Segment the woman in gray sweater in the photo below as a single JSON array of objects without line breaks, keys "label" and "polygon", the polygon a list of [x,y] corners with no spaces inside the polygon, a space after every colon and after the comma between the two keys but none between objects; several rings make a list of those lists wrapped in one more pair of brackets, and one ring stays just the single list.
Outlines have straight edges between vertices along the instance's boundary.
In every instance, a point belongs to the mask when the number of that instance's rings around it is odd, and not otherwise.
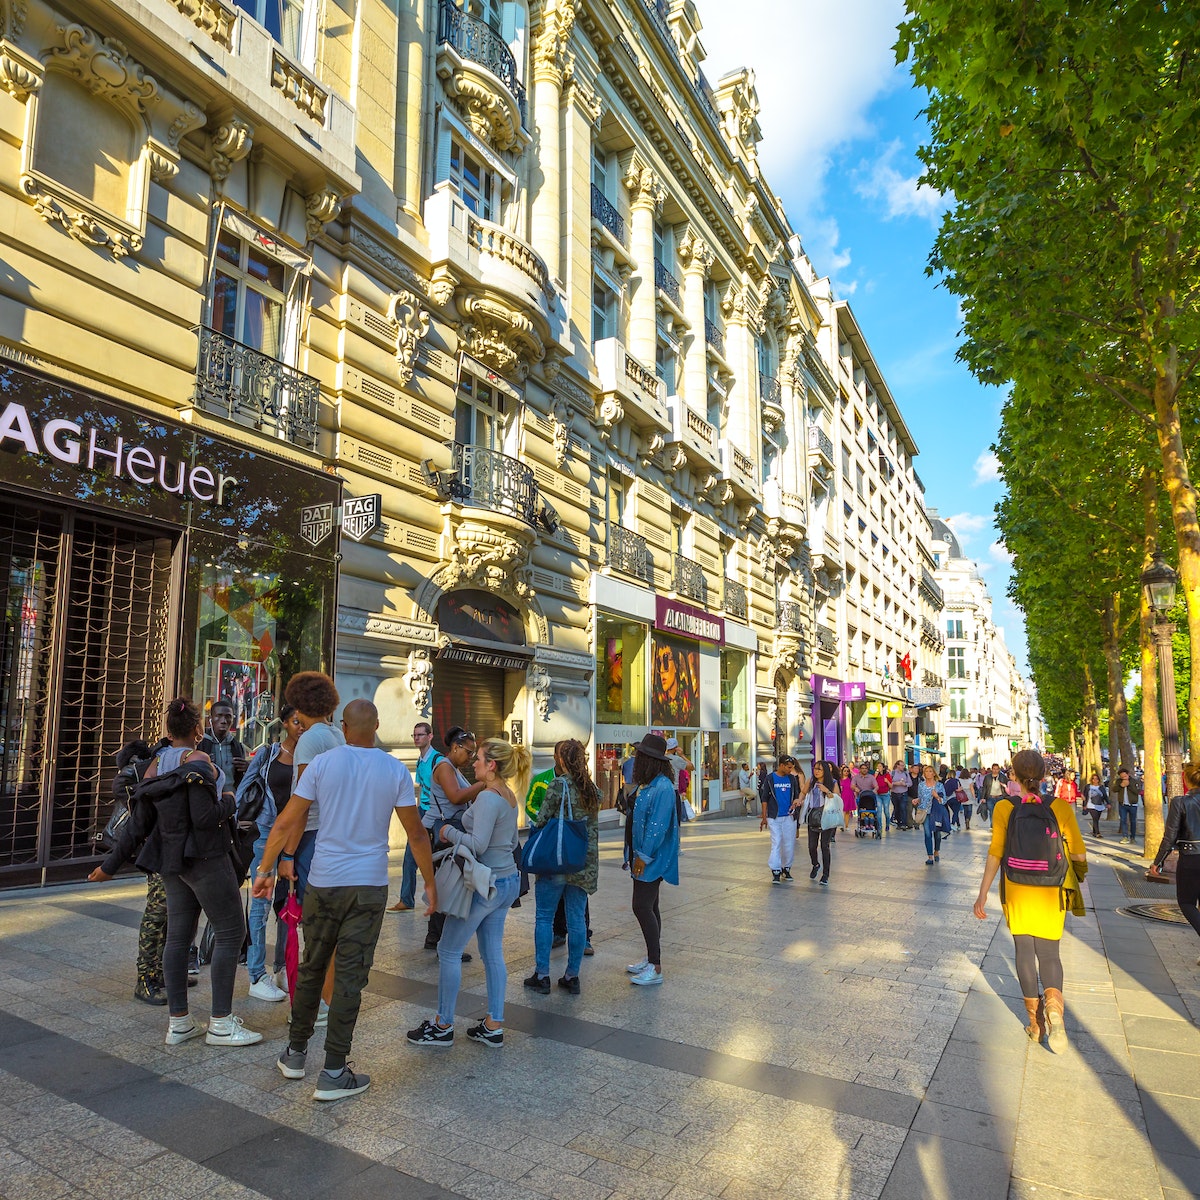
[{"label": "woman in gray sweater", "polygon": [[481,864],[493,870],[494,889],[490,898],[475,894],[467,917],[447,916],[438,948],[440,970],[437,1014],[407,1034],[407,1041],[418,1046],[452,1046],[456,998],[460,989],[463,951],[471,936],[476,935],[486,974],[487,1017],[467,1031],[468,1038],[492,1047],[503,1046],[503,1015],[507,976],[503,952],[503,935],[506,916],[519,891],[519,876],[513,856],[518,842],[516,789],[522,794],[531,763],[530,749],[494,737],[480,744],[475,761],[475,779],[485,787],[464,814],[462,830],[446,823],[439,832],[441,842],[465,846]]}]

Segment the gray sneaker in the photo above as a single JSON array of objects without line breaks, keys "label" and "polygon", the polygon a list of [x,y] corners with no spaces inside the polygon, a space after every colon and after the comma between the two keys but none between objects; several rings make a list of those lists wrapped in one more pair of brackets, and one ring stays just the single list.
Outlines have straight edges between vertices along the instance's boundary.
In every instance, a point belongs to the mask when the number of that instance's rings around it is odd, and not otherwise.
[{"label": "gray sneaker", "polygon": [[333,1101],[360,1094],[370,1086],[370,1076],[363,1074],[355,1074],[348,1065],[340,1073],[332,1074],[327,1070],[322,1070],[313,1098],[318,1101]]},{"label": "gray sneaker", "polygon": [[277,1059],[277,1067],[284,1077],[290,1079],[301,1079],[305,1076],[306,1056],[306,1051],[295,1051],[287,1044]]}]

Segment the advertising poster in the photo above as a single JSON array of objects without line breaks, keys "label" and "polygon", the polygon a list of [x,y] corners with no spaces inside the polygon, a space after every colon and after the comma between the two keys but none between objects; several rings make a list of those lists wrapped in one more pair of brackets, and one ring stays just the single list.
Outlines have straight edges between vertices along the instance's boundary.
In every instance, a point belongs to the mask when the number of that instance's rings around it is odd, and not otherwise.
[{"label": "advertising poster", "polygon": [[651,718],[653,725],[693,727],[698,725],[700,708],[699,695],[699,649],[697,643],[656,634],[654,640],[653,674],[651,694]]},{"label": "advertising poster", "polygon": [[260,717],[259,709],[268,691],[268,677],[263,663],[222,658],[217,661],[217,685],[214,697],[230,701],[234,710],[234,729],[243,730]]}]

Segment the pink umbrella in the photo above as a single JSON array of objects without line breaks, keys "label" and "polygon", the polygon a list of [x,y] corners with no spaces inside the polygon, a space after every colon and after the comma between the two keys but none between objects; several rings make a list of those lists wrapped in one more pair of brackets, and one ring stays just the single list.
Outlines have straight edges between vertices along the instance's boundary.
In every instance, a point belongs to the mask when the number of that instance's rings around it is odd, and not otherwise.
[{"label": "pink umbrella", "polygon": [[279,913],[279,919],[287,925],[285,948],[285,967],[288,984],[289,998],[293,1000],[298,975],[299,959],[299,944],[298,929],[302,919],[302,911],[301,906],[295,894],[295,886],[292,880],[287,897]]}]

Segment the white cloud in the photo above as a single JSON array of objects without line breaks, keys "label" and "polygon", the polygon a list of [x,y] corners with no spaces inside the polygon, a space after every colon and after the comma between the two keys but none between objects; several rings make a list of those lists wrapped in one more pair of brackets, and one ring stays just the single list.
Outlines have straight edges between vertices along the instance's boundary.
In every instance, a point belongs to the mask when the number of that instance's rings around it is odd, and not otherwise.
[{"label": "white cloud", "polygon": [[988,552],[992,559],[999,563],[1011,565],[1014,559],[1013,555],[1007,548],[1002,540],[997,540],[989,546]]},{"label": "white cloud", "polygon": [[903,165],[911,170],[900,170],[894,161],[904,152],[901,143],[893,140],[885,149],[860,167],[856,191],[865,198],[884,202],[887,220],[910,217],[927,220],[936,225],[942,213],[948,206],[946,198],[935,190],[918,182],[921,170],[918,160],[912,155]]},{"label": "white cloud", "polygon": [[1000,464],[997,456],[991,451],[985,451],[979,455],[974,464],[975,477],[972,486],[979,486],[985,484],[996,482],[1000,479]]},{"label": "white cloud", "polygon": [[960,543],[965,544],[971,540],[972,535],[978,533],[990,523],[988,516],[963,512],[944,518],[945,522],[956,534]]}]

